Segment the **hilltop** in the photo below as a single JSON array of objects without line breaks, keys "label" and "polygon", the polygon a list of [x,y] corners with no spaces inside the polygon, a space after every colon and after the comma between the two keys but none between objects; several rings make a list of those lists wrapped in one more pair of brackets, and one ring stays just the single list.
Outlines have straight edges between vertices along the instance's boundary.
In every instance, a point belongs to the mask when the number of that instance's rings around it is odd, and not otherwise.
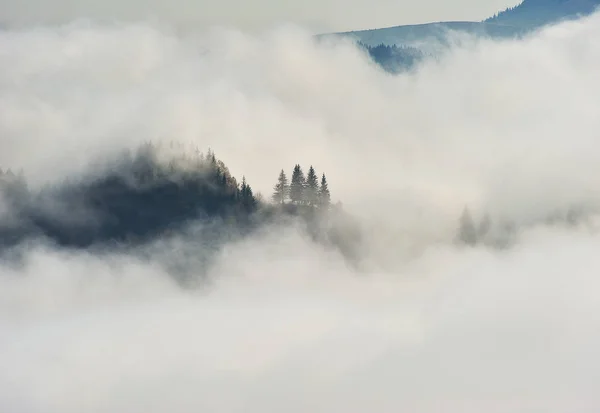
[{"label": "hilltop", "polygon": [[[438,52],[449,45],[448,32],[460,33],[495,38],[505,38],[518,37],[545,25],[589,15],[595,11],[600,4],[600,0],[525,0],[518,5],[500,12],[482,21],[462,21],[438,22],[410,25],[403,25],[383,28],[353,31],[325,34],[320,36],[341,36],[351,38],[370,48],[382,45],[396,45],[407,47],[417,48],[426,54],[433,54]],[[383,63],[374,58],[379,64]]]},{"label": "hilltop", "polygon": [[600,4],[600,0],[525,0],[517,6],[507,9],[485,20],[484,23],[508,24],[514,26],[533,28],[569,19],[573,19],[593,13]]},{"label": "hilltop", "polygon": [[168,148],[148,142],[132,151],[126,150],[100,163],[93,173],[76,176],[35,189],[30,188],[23,172],[17,174],[0,169],[0,258],[30,242],[38,242],[70,249],[119,250],[143,250],[157,243],[184,237],[197,261],[204,263],[226,244],[262,230],[278,231],[299,225],[310,239],[326,247],[336,249],[350,261],[359,254],[360,233],[353,219],[343,211],[341,204],[331,204],[329,187],[325,174],[318,175],[311,165],[306,176],[299,164],[294,166],[290,183],[282,169],[271,198],[267,200],[254,192],[244,176],[240,181],[232,176],[227,166],[210,150],[205,154],[197,150],[190,151],[183,145],[175,144]]}]

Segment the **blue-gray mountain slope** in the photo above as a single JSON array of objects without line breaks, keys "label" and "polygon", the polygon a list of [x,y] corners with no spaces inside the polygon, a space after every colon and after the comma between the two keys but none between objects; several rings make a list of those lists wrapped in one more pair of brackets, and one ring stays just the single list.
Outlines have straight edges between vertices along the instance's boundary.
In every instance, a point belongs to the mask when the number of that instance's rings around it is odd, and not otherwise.
[{"label": "blue-gray mountain slope", "polygon": [[353,38],[367,46],[388,45],[402,45],[423,48],[427,45],[446,45],[448,41],[447,35],[449,31],[486,36],[497,38],[519,36],[545,25],[589,15],[595,11],[600,4],[600,0],[524,0],[520,5],[508,9],[480,22],[463,21],[430,23],[413,25],[405,25],[385,28],[345,32],[334,34]]}]

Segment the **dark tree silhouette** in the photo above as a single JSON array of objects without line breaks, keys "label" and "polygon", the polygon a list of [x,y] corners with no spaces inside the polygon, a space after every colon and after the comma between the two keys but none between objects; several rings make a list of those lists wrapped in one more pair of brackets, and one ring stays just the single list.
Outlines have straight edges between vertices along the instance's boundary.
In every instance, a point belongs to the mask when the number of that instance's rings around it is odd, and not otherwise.
[{"label": "dark tree silhouette", "polygon": [[[20,239],[30,236],[43,236],[65,246],[84,247],[99,243],[135,240],[143,241],[185,227],[187,223],[198,219],[214,222],[223,221],[248,222],[247,217],[254,213],[258,206],[251,187],[244,179],[240,187],[225,165],[211,150],[205,158],[199,154],[184,152],[167,162],[159,162],[158,146],[148,143],[138,147],[133,156],[127,151],[109,161],[101,173],[49,186],[29,195],[23,177],[13,175],[6,179],[7,184],[0,185],[11,200],[20,200],[18,207],[13,208],[19,215],[19,232],[10,228],[11,234],[18,234]],[[5,222],[0,222],[0,240],[5,241],[9,225]],[[17,242],[18,238],[13,237],[11,243]],[[9,180],[19,185],[8,184]]]},{"label": "dark tree silhouette", "polygon": [[485,20],[486,23],[496,23],[518,27],[533,29],[540,26],[589,15],[595,12],[600,4],[600,0],[580,0],[576,1],[558,0],[524,0],[520,4],[506,9]]},{"label": "dark tree silhouette", "polygon": [[280,204],[284,204],[287,199],[289,195],[290,189],[287,177],[283,169],[282,169],[279,175],[277,184],[274,187],[274,192],[272,196],[273,201]]},{"label": "dark tree silhouette", "polygon": [[305,192],[304,198],[305,202],[309,205],[316,206],[318,203],[319,187],[318,178],[316,173],[312,165],[311,165],[308,172],[306,179]]},{"label": "dark tree silhouette", "polygon": [[329,207],[331,199],[330,192],[328,186],[328,185],[325,174],[323,174],[321,180],[321,184],[319,190],[318,196],[319,202],[319,206],[325,208]]},{"label": "dark tree silhouette", "polygon": [[304,201],[304,197],[305,179],[304,174],[299,164],[296,164],[293,170],[290,187],[290,198],[293,203],[298,204],[302,204]]},{"label": "dark tree silhouette", "polygon": [[[13,257],[23,241],[39,238],[68,248],[88,248],[105,250],[134,248],[137,254],[154,254],[158,239],[160,243],[179,242],[181,236],[186,238],[186,248],[199,264],[202,272],[226,242],[245,236],[265,225],[300,222],[302,229],[311,239],[327,248],[334,248],[354,263],[361,255],[361,230],[354,219],[340,208],[316,209],[314,205],[328,205],[331,200],[324,173],[315,200],[306,201],[304,191],[316,188],[318,181],[314,168],[310,167],[310,186],[306,183],[300,165],[295,165],[293,180],[295,191],[294,205],[276,206],[260,203],[245,177],[238,183],[223,162],[217,158],[211,149],[205,157],[198,150],[184,151],[165,158],[164,147],[148,143],[130,151],[125,151],[97,166],[93,175],[72,177],[67,181],[47,186],[40,190],[28,190],[23,175],[0,171],[0,188],[3,206],[8,205],[10,216],[4,214],[0,223],[0,257]],[[280,174],[279,189],[287,187],[287,179],[283,170]],[[175,269],[187,266],[181,263],[169,263]],[[274,200],[282,203],[280,193]],[[181,147],[171,144],[170,149]]]},{"label": "dark tree silhouette", "polygon": [[253,211],[256,205],[256,201],[253,195],[253,192],[249,184],[248,186],[244,175],[242,182],[239,192],[239,198],[244,209],[248,212]]},{"label": "dark tree silhouette", "polygon": [[392,73],[398,73],[411,68],[425,57],[425,54],[420,50],[414,47],[398,45],[386,45],[382,43],[376,46],[369,46],[359,41],[358,45],[361,49],[366,50],[369,55],[375,63],[379,64],[385,71]]},{"label": "dark tree silhouette", "polygon": [[296,164],[293,170],[291,184],[287,185],[287,178],[285,172],[281,170],[277,183],[274,187],[274,191],[272,195],[273,202],[280,204],[284,204],[288,196],[291,200],[292,204],[316,207],[329,208],[331,201],[331,197],[326,176],[322,173],[320,184],[317,174],[312,164],[305,179],[300,165]]}]

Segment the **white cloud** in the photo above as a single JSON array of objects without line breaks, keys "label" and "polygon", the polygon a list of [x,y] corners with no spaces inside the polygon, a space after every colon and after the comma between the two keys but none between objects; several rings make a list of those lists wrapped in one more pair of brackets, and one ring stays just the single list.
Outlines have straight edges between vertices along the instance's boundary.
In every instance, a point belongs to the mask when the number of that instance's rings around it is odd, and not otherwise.
[{"label": "white cloud", "polygon": [[88,167],[90,158],[105,150],[146,140],[182,140],[213,148],[239,178],[244,173],[255,189],[269,193],[279,170],[298,163],[328,173],[333,196],[369,215],[415,224],[421,233],[430,225],[430,236],[446,231],[465,204],[519,221],[536,219],[576,203],[598,204],[597,142],[594,131],[598,128],[597,73],[600,50],[590,39],[594,37],[596,16],[589,20],[553,28],[522,42],[475,42],[444,57],[440,63],[429,62],[416,73],[393,78],[381,72],[352,46],[318,46],[298,28],[284,28],[256,38],[237,31],[214,30],[205,36],[178,37],[147,25],[118,26],[72,25],[61,28],[2,33],[1,80],[0,165],[24,168],[34,182]]},{"label": "white cloud", "polygon": [[181,290],[162,269],[160,257],[146,262],[133,256],[98,256],[32,247],[22,267],[2,263],[0,282],[0,410],[14,412],[114,412],[193,411],[454,412],[597,411],[600,403],[596,394],[598,331],[598,233],[584,229],[534,228],[525,232],[511,250],[458,249],[448,244],[463,204],[521,221],[536,219],[575,203],[597,206],[600,170],[597,146],[600,46],[590,39],[598,38],[598,15],[587,20],[553,28],[520,42],[475,41],[412,73],[393,78],[379,70],[350,45],[315,45],[307,34],[293,27],[258,36],[215,30],[205,35],[178,37],[152,25],[103,26],[74,24],[64,27],[1,32],[0,51],[0,166],[23,167],[34,182],[62,178],[86,169],[96,154],[149,139],[181,139],[214,148],[237,176],[244,174],[256,189],[269,192],[280,168],[312,163],[328,175],[332,192],[369,227],[367,268],[361,274],[302,238],[296,231],[272,232],[229,246],[212,270],[214,282],[208,291]]},{"label": "white cloud", "polygon": [[557,413],[573,408],[585,412],[599,408],[594,385],[598,369],[594,356],[598,341],[598,287],[595,275],[600,269],[595,252],[600,242],[597,235],[542,231],[530,234],[516,249],[500,254],[477,250],[466,253],[449,248],[433,249],[399,273],[355,275],[294,237],[283,236],[296,251],[282,249],[289,259],[302,256],[299,266],[279,259],[281,234],[235,247],[226,262],[216,268],[217,283],[207,295],[175,290],[149,266],[132,261],[118,270],[95,258],[75,255],[66,261],[60,253],[31,252],[31,264],[14,279],[3,270],[2,289],[0,407],[15,412],[60,411],[184,411],[203,409],[219,412],[254,411],[362,411],[408,409],[421,412],[527,411],[534,408]]}]

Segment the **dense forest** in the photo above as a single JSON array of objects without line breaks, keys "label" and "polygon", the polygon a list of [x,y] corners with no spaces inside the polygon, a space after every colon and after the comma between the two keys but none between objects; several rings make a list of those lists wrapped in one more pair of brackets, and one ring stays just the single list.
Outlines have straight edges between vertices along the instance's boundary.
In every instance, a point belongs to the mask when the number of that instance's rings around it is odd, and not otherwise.
[{"label": "dense forest", "polygon": [[353,39],[361,49],[365,50],[372,60],[388,72],[395,74],[411,69],[425,58],[435,58],[453,43],[448,41],[448,32],[464,33],[472,36],[496,39],[517,39],[543,26],[590,15],[600,7],[600,0],[524,0],[520,4],[505,9],[482,21],[465,21],[441,22],[396,26],[377,29],[371,29],[319,35],[318,38],[326,38],[330,36],[348,36]]},{"label": "dense forest", "polygon": [[[256,194],[244,176],[239,182],[210,148],[205,154],[197,150],[188,150],[172,145],[166,152],[162,146],[147,143],[132,151],[124,151],[97,166],[92,173],[45,186],[34,190],[29,188],[24,172],[0,171],[0,253],[13,252],[26,242],[43,242],[74,249],[137,249],[160,241],[186,236],[188,253],[204,263],[229,241],[241,239],[260,230],[280,230],[292,226],[301,228],[305,236],[327,248],[335,249],[351,262],[358,263],[364,252],[363,233],[358,221],[345,212],[340,203],[332,203],[329,183],[325,173],[319,174],[311,164],[305,173],[300,164],[293,165],[289,176],[283,168],[274,177],[273,191],[268,199]],[[489,214],[475,216],[466,207],[457,222],[455,242],[467,246],[485,245],[495,247],[509,246],[516,235],[516,225],[508,220],[492,220]],[[576,223],[586,216],[585,209],[573,209],[550,216],[544,223]]]},{"label": "dense forest", "polygon": [[594,12],[600,4],[600,0],[525,0],[516,6],[508,8],[485,20],[484,22],[506,24],[535,28],[543,25],[588,15]]},{"label": "dense forest", "polygon": [[[147,240],[169,230],[175,230],[190,220],[206,217],[224,220],[233,219],[243,222],[258,206],[250,186],[242,179],[241,186],[231,175],[227,167],[210,150],[206,156],[200,153],[178,157],[165,162],[160,162],[158,148],[150,143],[138,148],[135,154],[125,151],[105,165],[97,176],[82,177],[47,186],[36,192],[28,191],[24,177],[17,179],[11,178],[7,172],[3,187],[3,196],[13,214],[10,227],[2,229],[10,231],[9,243],[24,237],[43,236],[58,244],[73,247],[87,247],[95,243],[110,242],[129,242]],[[7,237],[2,236],[3,242],[7,243]]]},{"label": "dense forest", "polygon": [[419,49],[414,47],[399,45],[386,45],[382,43],[376,46],[370,46],[358,41],[357,43],[358,47],[367,52],[371,58],[387,72],[395,74],[411,69],[418,63],[426,57],[424,53]]},{"label": "dense forest", "polygon": [[320,179],[312,165],[305,176],[300,164],[294,166],[290,183],[282,169],[269,202],[256,195],[244,176],[240,182],[232,176],[227,166],[210,150],[205,154],[197,150],[190,151],[171,146],[168,150],[148,142],[133,152],[125,151],[103,163],[92,174],[45,186],[38,190],[29,190],[24,173],[15,174],[11,171],[0,171],[0,200],[4,201],[0,220],[0,243],[5,249],[16,246],[27,240],[39,240],[70,248],[121,248],[144,245],[159,239],[189,232],[189,228],[195,228],[193,237],[214,250],[228,241],[246,236],[262,228],[302,223],[307,235],[324,245],[339,249],[347,258],[355,258],[359,251],[360,231],[356,223],[342,209],[340,204],[331,205],[331,197],[326,176],[321,174]]}]

